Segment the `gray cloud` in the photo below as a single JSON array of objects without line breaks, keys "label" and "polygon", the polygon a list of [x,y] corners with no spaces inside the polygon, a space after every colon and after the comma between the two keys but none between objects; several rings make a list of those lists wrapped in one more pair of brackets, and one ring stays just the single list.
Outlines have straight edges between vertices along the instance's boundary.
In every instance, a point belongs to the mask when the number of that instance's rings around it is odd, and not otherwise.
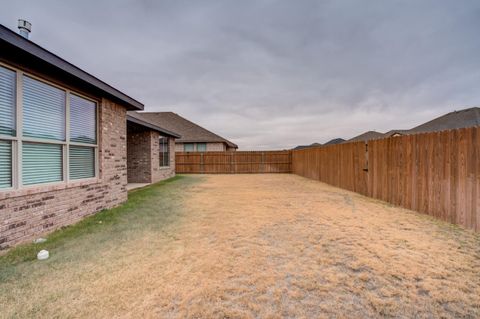
[{"label": "gray cloud", "polygon": [[45,1],[3,1],[0,22],[13,29],[17,18],[26,18],[33,23],[32,40],[81,67],[145,103],[148,111],[174,111],[238,143],[242,149],[262,149],[287,148],[300,144],[323,142],[335,137],[347,138],[371,129],[408,128],[448,111],[479,104],[480,62],[478,55],[480,51],[480,3],[474,0],[344,1],[269,1],[88,1]]}]

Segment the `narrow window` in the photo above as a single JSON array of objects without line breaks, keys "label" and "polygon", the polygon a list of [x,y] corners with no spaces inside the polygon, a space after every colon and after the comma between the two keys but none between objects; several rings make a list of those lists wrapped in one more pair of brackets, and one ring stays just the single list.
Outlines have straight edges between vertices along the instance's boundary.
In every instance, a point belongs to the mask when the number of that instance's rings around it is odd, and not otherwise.
[{"label": "narrow window", "polygon": [[0,188],[8,188],[12,186],[12,143],[9,141],[4,141],[0,140]]},{"label": "narrow window", "polygon": [[96,144],[96,121],[97,123],[96,114],[96,103],[78,96],[74,94],[70,94],[70,141],[79,143]]},{"label": "narrow window", "polygon": [[160,137],[159,150],[159,157],[160,167],[168,167],[170,164],[170,155],[168,138],[164,137]]},{"label": "narrow window", "polygon": [[194,150],[194,144],[192,143],[185,143],[184,146],[184,151],[187,152],[193,152]]},{"label": "narrow window", "polygon": [[[95,177],[95,145],[97,142],[97,114],[96,103],[71,93],[69,98],[70,104],[70,135],[69,158],[69,178],[73,180]],[[93,145],[88,147],[88,144]]]},{"label": "narrow window", "polygon": [[200,152],[206,152],[207,148],[206,143],[197,143],[197,151]]},{"label": "narrow window", "polygon": [[16,74],[15,72],[0,66],[0,188],[8,188],[12,187],[12,141],[8,140],[2,139],[1,135],[8,136],[16,136],[15,123],[15,117]]},{"label": "narrow window", "polygon": [[0,67],[0,135],[12,136],[16,135],[15,128],[15,116],[16,74],[15,72],[5,68]]}]

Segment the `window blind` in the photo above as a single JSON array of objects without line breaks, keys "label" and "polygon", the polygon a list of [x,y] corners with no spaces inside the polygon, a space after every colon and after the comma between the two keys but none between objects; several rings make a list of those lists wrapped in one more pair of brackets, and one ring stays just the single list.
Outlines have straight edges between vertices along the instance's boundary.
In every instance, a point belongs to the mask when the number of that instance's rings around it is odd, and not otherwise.
[{"label": "window blind", "polygon": [[60,89],[26,76],[23,76],[23,136],[65,141],[65,112],[66,92]]},{"label": "window blind", "polygon": [[62,146],[55,144],[29,143],[23,143],[22,158],[22,176],[24,185],[28,185],[53,182],[62,180],[62,169],[63,165]]},{"label": "window blind", "polygon": [[192,143],[185,143],[184,146],[184,151],[186,152],[190,152],[194,151],[194,144]]},{"label": "window blind", "polygon": [[197,143],[197,151],[200,152],[205,152],[206,150],[206,143]]},{"label": "window blind", "polygon": [[70,141],[74,142],[83,143],[96,144],[96,103],[93,102],[73,94],[70,94]]},{"label": "window blind", "polygon": [[15,113],[16,91],[16,73],[6,68],[0,67],[0,135],[7,135],[11,136],[15,135]]},{"label": "window blind", "polygon": [[95,149],[92,147],[70,146],[69,150],[70,172],[70,179],[78,179],[95,177]]},{"label": "window blind", "polygon": [[12,143],[9,141],[0,141],[0,188],[8,188],[12,186]]}]

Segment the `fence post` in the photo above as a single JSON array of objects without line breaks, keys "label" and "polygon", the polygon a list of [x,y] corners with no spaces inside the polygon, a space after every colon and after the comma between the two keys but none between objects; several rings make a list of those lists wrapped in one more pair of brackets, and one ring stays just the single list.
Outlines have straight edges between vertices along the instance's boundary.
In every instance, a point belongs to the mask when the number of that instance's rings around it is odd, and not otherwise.
[{"label": "fence post", "polygon": [[261,154],[261,173],[265,173],[265,154],[263,151]]},{"label": "fence post", "polygon": [[200,153],[200,165],[201,173],[205,173],[204,162],[204,156],[203,158],[204,153],[202,153],[204,152]]}]

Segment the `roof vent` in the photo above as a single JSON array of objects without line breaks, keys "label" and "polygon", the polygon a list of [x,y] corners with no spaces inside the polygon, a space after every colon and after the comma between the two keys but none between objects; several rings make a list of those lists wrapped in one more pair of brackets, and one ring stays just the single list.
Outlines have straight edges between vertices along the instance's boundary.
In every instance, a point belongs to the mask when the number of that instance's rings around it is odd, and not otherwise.
[{"label": "roof vent", "polygon": [[29,35],[31,31],[31,27],[32,27],[31,23],[25,20],[19,18],[18,23],[19,34],[23,37],[27,39],[29,38]]}]

